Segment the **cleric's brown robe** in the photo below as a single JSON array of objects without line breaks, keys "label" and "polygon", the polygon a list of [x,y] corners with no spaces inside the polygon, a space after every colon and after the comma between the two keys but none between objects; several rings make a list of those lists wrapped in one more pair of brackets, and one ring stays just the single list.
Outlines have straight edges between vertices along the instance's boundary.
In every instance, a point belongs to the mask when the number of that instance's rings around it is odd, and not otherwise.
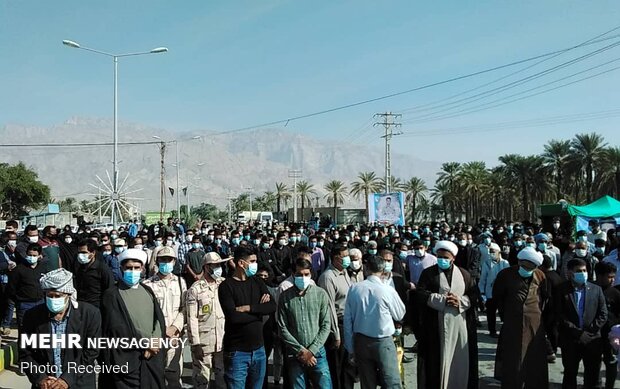
[{"label": "cleric's brown robe", "polygon": [[503,323],[501,330],[496,354],[495,377],[502,381],[502,388],[528,388],[535,389],[548,387],[548,373],[547,352],[545,340],[545,333],[542,316],[549,299],[549,293],[545,276],[543,272],[537,269],[531,278],[527,279],[522,278],[518,272],[519,266],[513,266],[502,271],[498,275],[493,288],[493,299],[496,303]]}]

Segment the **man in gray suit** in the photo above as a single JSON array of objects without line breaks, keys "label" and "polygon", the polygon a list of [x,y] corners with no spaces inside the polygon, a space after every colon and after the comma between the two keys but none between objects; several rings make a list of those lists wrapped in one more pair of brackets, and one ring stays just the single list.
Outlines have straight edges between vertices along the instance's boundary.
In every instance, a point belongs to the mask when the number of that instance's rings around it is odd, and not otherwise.
[{"label": "man in gray suit", "polygon": [[584,366],[584,388],[596,388],[598,384],[603,344],[606,340],[601,338],[600,330],[606,322],[608,314],[604,294],[598,285],[588,282],[588,274],[586,264],[582,259],[571,259],[567,265],[569,280],[558,287],[556,294],[556,308],[558,317],[560,346],[562,350],[562,361],[564,369],[562,389],[577,389],[576,379],[580,361],[583,360]]}]

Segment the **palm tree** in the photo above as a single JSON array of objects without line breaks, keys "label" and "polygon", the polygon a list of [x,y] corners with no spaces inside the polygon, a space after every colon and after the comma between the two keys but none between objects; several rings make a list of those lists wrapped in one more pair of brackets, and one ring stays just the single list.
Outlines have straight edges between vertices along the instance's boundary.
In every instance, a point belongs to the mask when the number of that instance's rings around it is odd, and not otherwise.
[{"label": "palm tree", "polygon": [[593,188],[594,170],[602,158],[606,145],[602,136],[595,133],[589,134],[577,134],[571,142],[571,149],[575,160],[579,162],[585,174],[586,198],[589,203],[593,200],[592,196]]},{"label": "palm tree", "polygon": [[459,182],[459,192],[465,194],[465,209],[469,211],[467,213],[470,220],[477,221],[480,214],[481,195],[486,187],[489,173],[484,162],[479,161],[467,162],[462,167]]},{"label": "palm tree", "polygon": [[431,200],[432,204],[442,204],[442,210],[447,220],[447,208],[448,198],[450,195],[450,189],[447,182],[441,182],[437,179],[435,186],[431,191]]},{"label": "palm tree", "polygon": [[333,205],[334,211],[334,224],[337,225],[337,209],[338,205],[343,203],[346,195],[347,190],[346,186],[342,181],[336,180],[332,180],[325,185],[325,189],[328,193],[324,196],[328,201],[328,203]]},{"label": "palm tree", "polygon": [[606,193],[615,193],[615,198],[620,198],[620,147],[608,147],[604,152],[601,167],[601,175],[600,184],[601,194]]},{"label": "palm tree", "polygon": [[364,198],[366,211],[366,215],[370,214],[369,213],[369,202],[368,198],[371,193],[375,193],[381,191],[381,184],[379,179],[374,172],[363,172],[358,174],[358,181],[352,182],[351,185],[351,193],[357,200],[363,194]]},{"label": "palm tree", "polygon": [[426,197],[426,193],[428,189],[424,181],[417,177],[412,177],[402,185],[402,189],[405,193],[406,201],[411,204],[411,225],[415,224],[417,205],[422,199]]},{"label": "palm tree", "polygon": [[539,192],[538,186],[543,185],[544,177],[544,158],[540,156],[524,156],[513,154],[509,154],[500,157],[499,160],[504,164],[503,168],[503,172],[511,179],[521,192],[523,215],[524,220],[527,220],[531,214],[531,205],[535,194]]},{"label": "palm tree", "polygon": [[544,146],[544,152],[542,155],[547,166],[551,168],[555,177],[556,201],[558,201],[563,198],[564,181],[564,177],[567,167],[571,151],[571,142],[567,140],[551,140],[548,144]]},{"label": "palm tree", "polygon": [[276,185],[275,195],[276,199],[277,209],[278,219],[281,218],[281,203],[284,199],[285,203],[291,195],[288,188],[285,183],[278,182]]},{"label": "palm tree", "polygon": [[[442,164],[441,171],[437,172],[438,177],[437,182],[439,184],[444,184],[448,191],[445,196],[450,198],[448,202],[450,208],[450,212],[453,218],[455,214],[455,200],[454,195],[456,191],[457,182],[461,167],[460,163],[454,162],[448,162]],[[446,216],[447,214],[447,208],[446,211]]]},{"label": "palm tree", "polygon": [[[390,193],[391,192],[397,192],[401,191],[402,187],[402,183],[400,178],[397,178],[393,176],[391,176],[389,180]],[[379,184],[382,192],[386,190],[385,179],[386,178],[381,178],[380,180],[379,178]]]},{"label": "palm tree", "polygon": [[302,221],[305,220],[305,214],[304,209],[305,211],[306,200],[309,204],[311,201],[311,195],[317,195],[316,191],[313,187],[313,185],[304,180],[297,183],[297,193],[301,200],[301,217]]}]

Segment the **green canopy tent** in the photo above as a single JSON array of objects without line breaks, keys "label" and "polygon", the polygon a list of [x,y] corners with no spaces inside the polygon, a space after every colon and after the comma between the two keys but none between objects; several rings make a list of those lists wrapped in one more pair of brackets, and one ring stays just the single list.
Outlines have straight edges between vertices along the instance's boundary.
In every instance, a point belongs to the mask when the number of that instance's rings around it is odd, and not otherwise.
[{"label": "green canopy tent", "polygon": [[570,205],[567,208],[569,214],[576,219],[575,223],[577,231],[582,230],[587,230],[589,220],[594,219],[615,219],[616,224],[620,224],[620,202],[612,197],[608,196],[604,196],[589,204],[580,206]]}]

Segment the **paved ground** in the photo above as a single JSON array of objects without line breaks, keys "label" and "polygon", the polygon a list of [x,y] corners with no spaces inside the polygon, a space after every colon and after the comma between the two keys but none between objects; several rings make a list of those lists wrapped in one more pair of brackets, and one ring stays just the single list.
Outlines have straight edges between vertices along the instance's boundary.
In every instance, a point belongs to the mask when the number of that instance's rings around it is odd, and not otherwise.
[{"label": "paved ground", "polygon": [[[496,340],[487,335],[487,331],[481,329],[478,331],[479,343],[479,364],[480,388],[500,388],[499,382],[493,379],[494,360],[496,345]],[[0,373],[0,389],[17,389],[28,388],[29,384],[26,378],[17,374],[17,369],[15,366]],[[549,364],[550,388],[555,389],[560,388],[563,372],[560,355],[558,355],[558,359],[555,364]],[[417,387],[415,373],[417,360],[413,362],[405,365],[406,379],[406,388],[412,389]],[[185,367],[183,381],[189,389],[191,387],[191,372],[189,363],[190,359],[189,352],[185,352]],[[405,345],[410,348],[414,342],[414,338],[410,336],[406,340]],[[406,355],[416,357],[406,348]],[[580,373],[577,383],[582,384],[582,377]],[[601,374],[604,376],[604,365]],[[273,386],[273,388],[281,388],[281,386]],[[583,372],[583,367],[579,370]]]}]

